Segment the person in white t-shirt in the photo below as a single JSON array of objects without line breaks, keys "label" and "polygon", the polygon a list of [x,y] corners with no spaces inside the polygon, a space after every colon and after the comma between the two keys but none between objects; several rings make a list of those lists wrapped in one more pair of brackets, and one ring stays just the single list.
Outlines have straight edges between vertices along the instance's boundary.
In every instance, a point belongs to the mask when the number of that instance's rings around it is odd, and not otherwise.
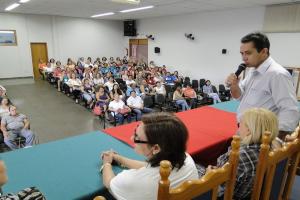
[{"label": "person in white t-shirt", "polygon": [[130,122],[131,120],[130,115],[131,109],[127,106],[125,104],[120,98],[119,94],[117,93],[115,93],[114,96],[114,100],[109,103],[109,111],[113,111],[111,113],[116,119],[118,123],[123,124],[124,120],[124,118],[127,118],[127,121]]},{"label": "person in white t-shirt", "polygon": [[126,81],[126,85],[128,86],[132,84],[133,84],[137,83],[132,79],[132,75],[128,75],[128,79]]},{"label": "person in white t-shirt", "polygon": [[108,81],[103,85],[108,88],[109,91],[108,92],[112,91],[114,84],[119,84],[116,82],[115,81],[113,77],[109,77]]},{"label": "person in white t-shirt", "polygon": [[137,114],[137,120],[141,120],[142,114],[145,113],[149,113],[154,111],[150,108],[144,107],[144,104],[142,98],[136,95],[136,93],[133,89],[133,91],[131,91],[130,96],[127,100],[127,104],[133,111],[133,112]]},{"label": "person in white t-shirt", "polygon": [[[182,121],[176,116],[174,114],[163,112],[151,113],[143,116],[142,121],[136,129],[132,138],[135,145],[134,149],[137,153],[146,157],[146,161],[141,161],[130,159],[120,155],[112,150],[102,153],[101,156],[103,163],[102,168],[103,176],[103,183],[115,198],[121,200],[153,200],[157,199],[158,187],[158,183],[160,179],[159,168],[160,162],[163,160],[169,160],[173,167],[169,178],[171,183],[171,187],[174,187],[187,180],[198,179],[197,169],[193,160],[190,155],[186,153],[186,145],[188,137],[188,132],[186,127]],[[113,161],[129,169],[125,170],[116,175],[112,170],[112,163]]]}]

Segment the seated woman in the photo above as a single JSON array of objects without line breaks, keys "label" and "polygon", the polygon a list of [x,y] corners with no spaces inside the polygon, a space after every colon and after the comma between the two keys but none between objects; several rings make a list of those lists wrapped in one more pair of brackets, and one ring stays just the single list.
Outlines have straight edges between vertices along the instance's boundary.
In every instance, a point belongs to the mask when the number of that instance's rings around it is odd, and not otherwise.
[{"label": "seated woman", "polygon": [[[262,136],[265,131],[270,131],[271,133],[272,149],[276,148],[280,146],[276,138],[279,132],[278,121],[276,115],[270,111],[263,108],[252,108],[244,112],[242,116],[239,128],[239,134],[241,138],[241,144],[239,152],[240,153],[235,185],[233,199],[238,200],[246,199],[250,198],[252,192],[254,177],[255,179],[256,167],[258,160]],[[217,167],[221,167],[228,161],[230,152],[230,147],[227,152],[219,157],[217,160]],[[215,166],[208,166],[207,170],[204,167],[197,165],[198,171],[200,177],[204,175],[206,171],[211,170]],[[224,186],[219,189],[219,196],[222,196],[224,193]]]},{"label": "seated woman", "polygon": [[74,98],[76,103],[79,103],[79,100],[81,92],[81,88],[82,84],[80,80],[81,79],[76,78],[76,74],[74,73],[72,73],[70,78],[67,83],[68,87],[69,85],[69,89],[70,91],[69,92],[73,94]]},{"label": "seated woman", "polygon": [[83,79],[83,84],[81,89],[82,95],[83,98],[86,103],[86,105],[90,108],[94,107],[93,106],[93,100],[95,99],[94,88],[91,84],[89,79]]},{"label": "seated woman", "polygon": [[120,99],[122,99],[124,101],[126,97],[124,93],[120,88],[118,84],[114,84],[113,87],[113,88],[110,92],[110,98],[112,99],[114,98],[114,94],[117,94],[115,93],[119,94]]},{"label": "seated woman", "polygon": [[[146,161],[133,160],[120,155],[113,151],[106,151],[101,155],[103,162],[103,183],[110,191],[116,199],[145,200],[150,200],[157,199],[158,183],[160,179],[159,170],[160,161],[165,160],[169,160],[173,167],[170,177],[171,187],[177,186],[184,181],[198,178],[197,171],[194,161],[188,153],[186,153],[186,145],[188,137],[188,132],[186,127],[182,121],[177,117],[170,113],[160,112],[162,113],[151,113],[147,115],[144,115],[141,122],[136,129],[132,139],[135,144],[134,148],[137,153],[146,157]],[[112,163],[113,161],[129,169],[115,175],[112,169]]]},{"label": "seated woman", "polygon": [[204,83],[206,83],[203,87],[203,93],[207,95],[212,98],[213,98],[213,100],[214,104],[218,103],[222,102],[221,101],[218,94],[214,92],[211,84],[210,80],[206,80],[206,82]]},{"label": "seated woman", "polygon": [[174,100],[176,104],[180,106],[181,106],[182,110],[182,111],[189,110],[190,108],[187,103],[184,97],[183,98],[182,88],[181,86],[177,86],[176,89],[173,94],[173,102]]},{"label": "seated woman", "polygon": [[3,97],[0,103],[0,121],[1,119],[1,118],[7,115],[9,115],[9,109],[10,103],[8,98],[7,97]]},{"label": "seated woman", "polygon": [[104,87],[102,86],[100,86],[98,90],[98,92],[96,92],[96,106],[100,106],[103,111],[106,112],[106,110],[107,110],[110,99],[108,95],[105,91]]},{"label": "seated woman", "polygon": [[157,83],[156,81],[156,87],[154,87],[155,94],[163,94],[161,95],[166,96],[166,90],[164,86],[164,84],[163,86],[159,80]]},{"label": "seated woman", "polygon": [[109,103],[109,111],[112,111],[112,113],[111,113],[113,117],[116,117],[116,121],[121,124],[125,123],[124,122],[124,119],[127,118],[128,124],[131,120],[131,118],[129,114],[131,111],[131,109],[127,106],[125,104],[120,98],[119,94],[115,93],[114,98],[114,100]]},{"label": "seated woman", "polygon": [[197,95],[195,91],[188,82],[187,87],[183,89],[183,95],[187,98],[185,99],[189,102],[189,106],[192,108],[196,107],[197,97]]}]

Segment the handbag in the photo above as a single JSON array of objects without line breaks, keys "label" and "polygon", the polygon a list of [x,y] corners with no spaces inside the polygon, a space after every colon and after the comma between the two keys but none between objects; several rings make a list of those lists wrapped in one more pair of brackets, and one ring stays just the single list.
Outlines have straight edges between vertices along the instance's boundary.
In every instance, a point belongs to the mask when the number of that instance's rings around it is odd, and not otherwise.
[{"label": "handbag", "polygon": [[94,109],[93,110],[94,115],[98,116],[102,114],[102,109],[99,105],[95,105]]},{"label": "handbag", "polygon": [[130,109],[128,108],[121,108],[123,109],[119,109],[118,112],[123,115],[129,113],[130,111]]}]

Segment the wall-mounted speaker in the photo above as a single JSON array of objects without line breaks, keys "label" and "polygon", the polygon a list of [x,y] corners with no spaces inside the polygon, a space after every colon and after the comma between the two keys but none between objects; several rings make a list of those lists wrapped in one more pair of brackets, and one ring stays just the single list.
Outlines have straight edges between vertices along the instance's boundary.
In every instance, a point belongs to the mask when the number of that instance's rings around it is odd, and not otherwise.
[{"label": "wall-mounted speaker", "polygon": [[136,33],[135,20],[128,20],[123,22],[124,24],[124,36],[136,36]]},{"label": "wall-mounted speaker", "polygon": [[160,53],[160,48],[159,47],[155,47],[154,50],[155,53]]},{"label": "wall-mounted speaker", "polygon": [[222,54],[226,54],[227,53],[227,49],[222,49]]}]

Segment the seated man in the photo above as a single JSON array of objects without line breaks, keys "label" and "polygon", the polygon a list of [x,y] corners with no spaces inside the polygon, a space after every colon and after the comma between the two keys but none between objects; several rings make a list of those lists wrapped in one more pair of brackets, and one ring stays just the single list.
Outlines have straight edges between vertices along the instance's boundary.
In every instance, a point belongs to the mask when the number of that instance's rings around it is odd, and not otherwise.
[{"label": "seated man", "polygon": [[127,104],[137,115],[137,120],[141,120],[142,114],[143,113],[148,113],[153,112],[153,110],[149,108],[145,107],[143,101],[141,97],[137,96],[135,91],[131,91],[130,96],[127,100]]},{"label": "seated man", "polygon": [[18,136],[22,136],[26,138],[25,146],[32,146],[35,137],[33,133],[29,130],[29,122],[27,118],[24,114],[21,114],[17,113],[17,108],[14,106],[10,106],[9,109],[10,114],[6,116],[3,117],[1,121],[1,129],[3,133],[4,139],[5,144],[12,149],[17,149],[18,147],[15,142],[15,140]]}]

